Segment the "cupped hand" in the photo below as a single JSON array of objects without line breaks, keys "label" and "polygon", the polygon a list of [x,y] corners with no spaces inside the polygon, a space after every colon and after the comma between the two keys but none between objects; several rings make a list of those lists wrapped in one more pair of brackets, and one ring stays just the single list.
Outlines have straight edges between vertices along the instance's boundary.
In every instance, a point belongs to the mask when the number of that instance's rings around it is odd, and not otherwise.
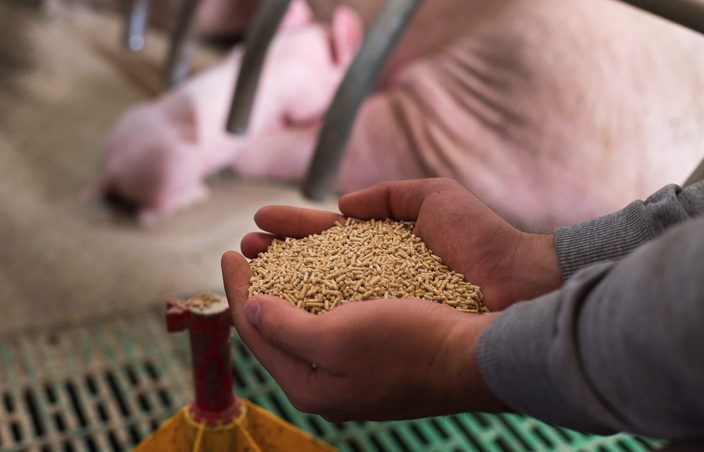
[{"label": "cupped hand", "polygon": [[243,254],[250,258],[265,250],[275,236],[299,238],[321,232],[337,222],[344,223],[347,216],[362,219],[390,219],[417,222],[414,231],[426,244],[450,269],[463,274],[467,281],[480,286],[484,297],[484,304],[492,311],[502,310],[515,302],[534,298],[559,288],[562,282],[554,246],[554,236],[524,233],[514,228],[496,214],[456,181],[445,179],[424,179],[407,181],[383,182],[366,189],[343,196],[338,204],[342,214],[280,206],[271,206],[260,209],[255,216],[256,223],[266,233],[253,233],[246,236],[241,245]]},{"label": "cupped hand", "polygon": [[[488,389],[477,368],[475,356],[476,343],[483,329],[497,314],[481,316],[459,312],[437,304],[421,300],[376,300],[346,304],[318,316],[296,308],[288,302],[275,297],[258,295],[247,300],[247,291],[251,274],[246,259],[235,251],[223,255],[222,265],[225,288],[237,330],[244,342],[269,373],[276,379],[291,402],[298,410],[319,414],[330,421],[407,419],[469,411],[503,411],[507,409]],[[315,224],[318,217],[303,215]],[[292,232],[301,225],[289,224]]]}]

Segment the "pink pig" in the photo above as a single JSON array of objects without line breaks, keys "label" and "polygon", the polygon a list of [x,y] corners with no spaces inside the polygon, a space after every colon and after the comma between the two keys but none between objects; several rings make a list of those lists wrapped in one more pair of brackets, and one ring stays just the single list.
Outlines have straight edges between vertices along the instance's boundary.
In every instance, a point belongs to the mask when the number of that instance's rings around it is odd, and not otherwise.
[{"label": "pink pig", "polygon": [[[525,230],[545,230],[608,213],[669,183],[682,183],[704,155],[704,38],[617,2],[602,0],[429,0],[422,5],[385,71],[376,91],[365,100],[358,114],[340,173],[338,190],[355,190],[382,180],[439,176],[456,178],[502,216]],[[110,139],[102,188],[115,190],[142,203],[144,216],[167,213],[204,196],[203,177],[229,164],[244,176],[301,180],[310,160],[323,113],[358,44],[362,26],[349,9],[339,9],[332,27],[333,53],[328,49],[329,35],[310,21],[310,12],[298,2],[290,17],[309,16],[301,28],[283,29],[272,44],[256,100],[250,132],[245,139],[230,138],[223,131],[239,50],[223,64],[155,102],[129,112]],[[368,13],[377,0],[348,0]]]},{"label": "pink pig", "polygon": [[239,137],[226,132],[225,123],[243,50],[238,46],[217,66],[154,101],[135,106],[125,113],[108,138],[99,182],[86,191],[85,197],[114,194],[137,205],[140,222],[149,222],[206,197],[208,190],[204,182],[206,177],[232,164],[238,154],[247,147],[264,151],[272,141],[287,146],[293,154],[300,153],[300,147],[311,148],[314,143],[314,128],[329,104],[340,82],[357,51],[363,37],[363,25],[360,16],[349,7],[341,6],[335,10],[330,28],[314,22],[312,12],[304,0],[293,0],[271,45],[265,61],[246,137]]}]

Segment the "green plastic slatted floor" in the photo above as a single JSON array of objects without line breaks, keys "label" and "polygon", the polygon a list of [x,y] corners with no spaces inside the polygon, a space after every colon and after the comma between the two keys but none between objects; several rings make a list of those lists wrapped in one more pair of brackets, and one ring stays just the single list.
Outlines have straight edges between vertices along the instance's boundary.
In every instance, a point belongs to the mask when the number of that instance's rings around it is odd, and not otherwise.
[{"label": "green plastic slatted floor", "polygon": [[[166,334],[163,309],[153,309],[143,313],[61,329],[16,335],[0,339],[0,452],[32,451],[45,452],[117,452],[130,450],[192,397],[187,334]],[[238,339],[233,341],[235,392],[346,452],[365,451],[474,451],[485,452],[552,451],[635,452],[655,450],[661,443],[625,435],[606,437],[591,436],[553,427],[523,416],[471,414],[404,422],[331,424],[316,416],[302,414],[293,408],[274,381],[263,369]]]}]

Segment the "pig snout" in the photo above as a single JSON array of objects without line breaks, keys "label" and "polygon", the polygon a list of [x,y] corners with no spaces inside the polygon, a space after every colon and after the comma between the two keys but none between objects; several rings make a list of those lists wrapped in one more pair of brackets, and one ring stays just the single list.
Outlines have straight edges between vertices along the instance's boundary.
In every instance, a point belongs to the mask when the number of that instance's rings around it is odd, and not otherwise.
[{"label": "pig snout", "polygon": [[159,105],[146,104],[134,107],[125,114],[108,139],[104,156],[103,173],[95,189],[95,193],[105,197],[115,196],[135,205],[138,218],[142,223],[148,223],[207,196],[207,189],[203,182],[204,173],[203,162],[199,155],[193,127],[193,119],[188,116],[165,116]]}]

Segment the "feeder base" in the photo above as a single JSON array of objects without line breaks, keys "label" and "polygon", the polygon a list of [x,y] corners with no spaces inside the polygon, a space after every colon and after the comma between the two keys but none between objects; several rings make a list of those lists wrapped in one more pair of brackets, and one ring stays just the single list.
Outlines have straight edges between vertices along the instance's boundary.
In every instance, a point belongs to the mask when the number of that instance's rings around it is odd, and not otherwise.
[{"label": "feeder base", "polygon": [[137,446],[132,452],[203,452],[220,451],[243,452],[273,452],[277,451],[298,452],[332,452],[338,450],[246,400],[240,399],[247,406],[244,417],[234,419],[232,423],[216,426],[209,426],[204,422],[199,424],[192,419],[188,411],[189,407],[185,407]]}]

